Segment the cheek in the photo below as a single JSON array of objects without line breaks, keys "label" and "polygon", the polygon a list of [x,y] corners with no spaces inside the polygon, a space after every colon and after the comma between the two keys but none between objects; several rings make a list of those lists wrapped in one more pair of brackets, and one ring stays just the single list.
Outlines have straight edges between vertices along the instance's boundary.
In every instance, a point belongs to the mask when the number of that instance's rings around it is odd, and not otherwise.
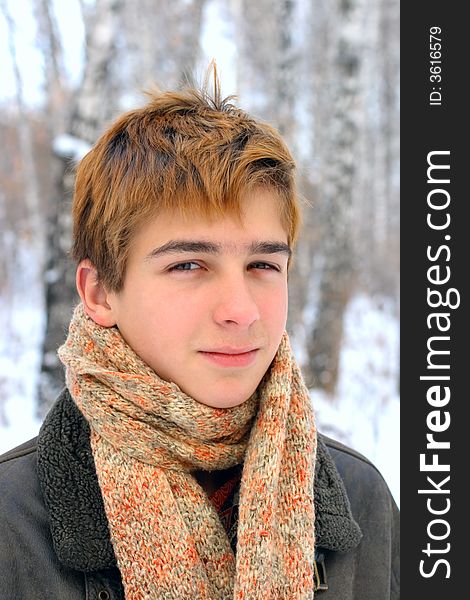
[{"label": "cheek", "polygon": [[150,329],[162,347],[175,346],[181,341],[197,329],[207,311],[207,303],[198,303],[192,298],[186,294],[162,294],[147,295],[143,304],[140,319],[144,331]]},{"label": "cheek", "polygon": [[288,299],[287,296],[287,288],[276,290],[274,290],[265,294],[260,298],[258,306],[263,319],[268,326],[270,325],[276,329],[280,328],[284,329],[286,324],[287,316]]}]

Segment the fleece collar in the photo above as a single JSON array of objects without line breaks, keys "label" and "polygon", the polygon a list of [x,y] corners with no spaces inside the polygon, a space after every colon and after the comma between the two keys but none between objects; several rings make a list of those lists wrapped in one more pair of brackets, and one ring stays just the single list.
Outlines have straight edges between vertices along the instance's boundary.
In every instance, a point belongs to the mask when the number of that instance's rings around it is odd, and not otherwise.
[{"label": "fleece collar", "polygon": [[[71,568],[83,571],[93,571],[115,567],[116,561],[110,538],[107,520],[91,451],[89,426],[65,389],[47,416],[38,437],[38,470],[40,483],[49,515],[54,547],[60,561]],[[352,516],[349,503],[343,483],[332,459],[320,435],[318,441],[315,480],[316,546],[332,550],[346,551],[358,545],[362,534]]]}]

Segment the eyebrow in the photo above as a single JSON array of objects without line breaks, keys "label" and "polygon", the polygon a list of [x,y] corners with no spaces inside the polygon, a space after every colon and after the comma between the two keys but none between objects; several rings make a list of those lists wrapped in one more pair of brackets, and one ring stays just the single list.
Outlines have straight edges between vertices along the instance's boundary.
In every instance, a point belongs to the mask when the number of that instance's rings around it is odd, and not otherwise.
[{"label": "eyebrow", "polygon": [[[146,261],[166,254],[179,253],[194,253],[217,254],[221,253],[225,245],[208,241],[190,240],[171,240],[160,246],[153,249],[145,258]],[[277,241],[255,241],[247,246],[249,254],[286,254],[290,259],[292,252],[291,248],[286,243]]]}]

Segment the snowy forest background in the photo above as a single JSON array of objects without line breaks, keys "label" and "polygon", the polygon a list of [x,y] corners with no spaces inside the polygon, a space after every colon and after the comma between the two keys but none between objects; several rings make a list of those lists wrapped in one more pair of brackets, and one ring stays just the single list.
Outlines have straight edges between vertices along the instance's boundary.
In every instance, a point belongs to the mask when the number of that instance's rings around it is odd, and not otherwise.
[{"label": "snowy forest background", "polygon": [[166,90],[189,80],[201,81],[210,60],[216,58],[225,95],[236,94],[242,107],[279,128],[297,158],[300,188],[304,199],[304,229],[290,277],[289,331],[311,393],[320,430],[354,447],[378,465],[398,502],[399,492],[399,0],[0,0],[0,453],[34,436],[64,380],[55,352],[64,339],[75,297],[73,266],[66,255],[70,244],[70,206],[75,164],[117,114],[144,102],[143,90],[155,84]]}]

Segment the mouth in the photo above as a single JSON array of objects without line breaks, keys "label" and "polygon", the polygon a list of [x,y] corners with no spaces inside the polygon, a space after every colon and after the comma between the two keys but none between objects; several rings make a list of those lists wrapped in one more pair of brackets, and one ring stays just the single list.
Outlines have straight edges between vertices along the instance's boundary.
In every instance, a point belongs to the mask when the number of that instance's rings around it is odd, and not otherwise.
[{"label": "mouth", "polygon": [[243,367],[251,365],[255,360],[259,348],[238,349],[234,348],[225,347],[206,351],[200,351],[200,354],[206,359],[219,366],[226,367]]}]

